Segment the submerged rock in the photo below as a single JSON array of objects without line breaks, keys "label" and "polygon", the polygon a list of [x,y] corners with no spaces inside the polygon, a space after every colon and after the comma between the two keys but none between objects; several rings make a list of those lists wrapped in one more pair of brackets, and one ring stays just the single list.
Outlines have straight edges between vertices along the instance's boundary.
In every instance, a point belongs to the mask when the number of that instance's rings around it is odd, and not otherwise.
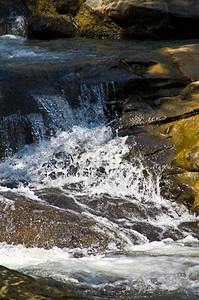
[{"label": "submerged rock", "polygon": [[[32,200],[27,197],[17,195],[13,192],[1,192],[0,207],[2,218],[0,221],[0,242],[6,242],[9,244],[22,244],[28,247],[42,247],[49,249],[55,246],[62,248],[66,247],[70,249],[79,248],[87,248],[89,252],[95,254],[97,250],[102,252],[109,249],[112,245],[116,245],[118,249],[124,250],[126,245],[130,241],[139,244],[142,238],[151,241],[169,237],[167,232],[152,223],[147,222],[147,213],[152,218],[156,218],[161,212],[161,208],[157,209],[152,203],[148,211],[139,206],[139,203],[126,201],[122,199],[105,196],[98,196],[89,198],[89,196],[76,196],[76,198],[67,195],[58,189],[45,189],[36,193],[40,200]],[[174,238],[182,236],[180,231],[171,229],[169,235]],[[71,189],[79,189],[82,187],[77,187],[71,186]],[[144,228],[144,233],[145,237],[142,237],[142,232],[141,228]],[[104,220],[112,226],[105,225]],[[127,218],[128,222],[120,222]],[[135,221],[139,218],[139,223]],[[121,232],[117,229],[121,227]],[[69,189],[70,187],[64,187]]]}]

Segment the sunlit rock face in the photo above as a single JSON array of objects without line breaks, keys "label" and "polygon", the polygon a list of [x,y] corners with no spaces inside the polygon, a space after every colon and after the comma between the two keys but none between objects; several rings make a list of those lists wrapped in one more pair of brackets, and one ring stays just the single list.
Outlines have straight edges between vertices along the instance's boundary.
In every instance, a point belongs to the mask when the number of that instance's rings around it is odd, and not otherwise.
[{"label": "sunlit rock face", "polygon": [[[16,0],[14,1],[9,1],[9,5],[3,1],[0,2],[1,11],[0,12],[1,17],[0,30],[0,34],[9,33],[15,33],[17,26],[18,34],[27,35],[32,38],[36,38],[43,39],[48,38],[71,37],[78,35],[83,37],[102,38],[143,38],[152,39],[179,38],[198,38],[199,12],[199,5],[197,1],[131,1],[127,0],[123,1],[100,0],[58,1],[53,1],[41,0],[37,1],[25,0]],[[16,18],[20,16],[23,17],[24,21],[23,27]]]},{"label": "sunlit rock face", "polygon": [[93,10],[109,16],[110,19],[120,26],[125,29],[125,35],[130,37],[147,38],[158,38],[179,37],[177,38],[186,37],[192,37],[197,36],[197,32],[196,28],[199,22],[198,20],[199,12],[199,5],[197,1],[141,1],[133,0],[131,1],[127,0],[123,1],[99,0],[87,0],[86,4]]},{"label": "sunlit rock face", "polygon": [[[150,74],[151,90],[151,94],[152,99],[147,98],[146,91],[146,84],[144,89],[137,91],[124,107],[123,113],[119,122],[120,133],[123,135],[129,133],[129,143],[137,142],[136,147],[132,146],[132,155],[138,148],[148,161],[153,160],[159,164],[166,163],[168,167],[167,172],[163,171],[162,193],[166,192],[167,180],[169,179],[173,187],[171,191],[176,201],[183,202],[197,210],[198,210],[198,155],[199,151],[198,140],[198,131],[199,133],[198,120],[199,107],[198,100],[199,95],[198,80],[199,76],[198,61],[198,44],[194,44],[176,47],[160,49],[156,54],[154,62],[148,67],[144,76]],[[159,79],[159,89],[157,89],[153,83],[154,78]],[[189,59],[191,53],[192,60]],[[164,179],[166,184],[164,189]],[[178,85],[176,80],[178,77]],[[193,205],[194,196],[195,200]]]}]

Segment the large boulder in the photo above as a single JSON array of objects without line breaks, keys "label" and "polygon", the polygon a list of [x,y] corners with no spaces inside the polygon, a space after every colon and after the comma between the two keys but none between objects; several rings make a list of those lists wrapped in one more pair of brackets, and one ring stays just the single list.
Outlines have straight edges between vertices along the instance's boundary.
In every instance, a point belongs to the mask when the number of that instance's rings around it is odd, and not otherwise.
[{"label": "large boulder", "polygon": [[127,0],[123,1],[119,0],[114,1],[110,0],[87,0],[86,3],[93,11],[102,13],[109,16],[113,21],[124,29],[124,34],[126,37],[151,38],[189,38],[198,36],[198,32],[197,30],[199,23],[199,4],[197,0],[193,1],[171,0],[159,0],[151,1],[147,0],[143,1],[137,0]]},{"label": "large boulder", "polygon": [[[25,144],[29,144],[54,133],[60,126],[56,121],[56,111],[45,110],[41,101],[45,101],[45,95],[69,95],[66,100],[72,108],[78,107],[82,83],[86,87],[91,96],[90,102],[96,101],[91,86],[100,85],[106,89],[106,110],[110,118],[119,116],[112,124],[119,131],[119,135],[129,135],[128,141],[131,148],[132,157],[141,153],[144,158],[146,165],[151,166],[159,165],[162,170],[162,191],[165,196],[168,191],[167,182],[170,181],[171,188],[169,196],[187,203],[191,207],[198,194],[197,180],[198,168],[198,138],[199,86],[198,82],[199,78],[199,44],[185,44],[180,46],[164,47],[126,59],[116,59],[69,65],[61,63],[54,66],[41,65],[36,68],[27,65],[24,69],[19,65],[14,70],[8,66],[4,66],[1,71],[0,100],[0,114],[1,130],[0,153],[1,157],[12,154]],[[65,126],[66,122],[63,122],[62,130],[66,130]],[[110,101],[114,96],[114,104]],[[199,206],[196,201],[194,207]]]},{"label": "large boulder", "polygon": [[[1,73],[1,89],[0,118],[9,121],[1,132],[1,144],[4,137],[13,141],[12,149],[14,153],[19,147],[21,142],[30,143],[37,140],[34,134],[43,121],[45,130],[51,132],[56,123],[52,118],[57,109],[49,113],[49,106],[46,111],[40,101],[33,95],[57,95],[61,90],[62,95],[72,95],[68,99],[70,107],[79,107],[78,98],[81,84],[86,84],[88,97],[90,88],[99,84],[106,90],[107,108],[114,118],[118,116],[112,124],[120,135],[128,135],[128,143],[131,149],[130,154],[126,159],[133,160],[135,156],[140,156],[147,168],[151,167],[156,177],[156,171],[161,180],[161,192],[166,197],[184,203],[197,212],[199,192],[198,184],[199,164],[198,159],[199,147],[198,143],[199,85],[199,73],[198,60],[199,48],[197,44],[162,48],[126,59],[120,59],[97,61],[90,63],[69,65],[57,64],[53,67],[44,65],[35,68],[27,65],[23,70],[20,65],[15,67],[14,71],[5,65]],[[0,210],[3,217],[0,223],[0,240],[16,244],[21,243],[27,246],[40,246],[48,248],[55,246],[72,248],[77,247],[89,247],[103,251],[112,242],[117,238],[118,244],[121,248],[126,246],[120,236],[115,236],[114,230],[107,230],[107,234],[101,234],[101,228],[96,226],[96,222],[82,214],[81,207],[75,203],[74,199],[55,189],[48,189],[35,193],[45,202],[36,202],[11,192],[1,193]],[[114,203],[120,201],[103,196],[92,200],[85,197],[80,197],[79,201],[91,211],[110,219],[116,223],[127,214],[131,220],[135,215],[145,220],[146,216],[133,204],[126,203],[122,200],[118,206]],[[149,240],[167,235],[155,227],[144,223],[146,235]],[[1,185],[13,189],[19,185],[11,177],[6,180],[1,179]],[[51,163],[54,163],[54,157],[50,157],[48,161],[42,166],[42,172],[49,172]],[[66,210],[60,211],[57,206],[61,208],[70,208],[76,212],[73,216]],[[137,237],[131,234],[130,239],[137,243]],[[106,176],[101,168],[97,176]],[[40,118],[35,124],[31,123],[36,117]],[[48,174],[52,178],[57,175],[52,172]],[[93,93],[90,101],[96,101]],[[58,153],[64,161],[68,159]],[[17,116],[11,118],[17,110]],[[79,157],[84,154],[80,152]]]}]

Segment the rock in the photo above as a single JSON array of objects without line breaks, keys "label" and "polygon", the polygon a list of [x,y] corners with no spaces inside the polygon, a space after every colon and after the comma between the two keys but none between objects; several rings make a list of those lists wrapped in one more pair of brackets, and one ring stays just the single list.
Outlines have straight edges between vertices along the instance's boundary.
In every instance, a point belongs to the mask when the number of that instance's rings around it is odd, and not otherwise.
[{"label": "rock", "polygon": [[48,39],[65,38],[69,38],[73,37],[77,34],[77,30],[73,23],[67,19],[66,18],[50,17],[38,16],[37,16],[30,18],[28,21],[28,31],[27,35],[29,38],[42,39]]},{"label": "rock", "polygon": [[[126,200],[103,195],[94,197],[82,196],[69,197],[58,189],[46,189],[35,192],[41,201],[31,200],[26,197],[20,196],[12,192],[1,192],[0,203],[0,212],[2,216],[0,220],[0,242],[5,242],[8,244],[22,244],[27,247],[41,247],[47,249],[54,247],[73,249],[77,248],[84,249],[86,248],[90,254],[107,251],[115,244],[117,248],[125,251],[128,240],[138,245],[144,239],[138,235],[136,231],[143,233],[149,241],[160,240],[168,237],[168,232],[152,223],[147,221],[148,213],[152,219],[156,219],[162,212],[162,206],[157,207],[152,203],[146,208],[139,205],[139,202]],[[176,228],[169,230],[169,236],[174,239],[178,238],[182,238],[182,233]],[[80,191],[81,187],[75,184],[71,186],[71,190],[75,190]],[[104,176],[103,169],[99,169],[98,175]],[[104,226],[104,220],[113,226]],[[125,219],[129,222],[120,222]],[[121,232],[117,230],[121,227]],[[67,185],[66,190],[70,189]],[[147,170],[144,175],[147,176]]]},{"label": "rock", "polygon": [[[12,115],[17,111],[18,120],[26,120],[30,114],[38,114],[43,118],[44,128],[53,123],[41,104],[33,95],[57,95],[61,90],[62,95],[68,95],[72,88],[73,94],[68,103],[74,108],[78,107],[81,83],[87,87],[87,96],[91,92],[91,101],[97,101],[92,92],[92,86],[97,84],[107,91],[106,100],[111,102],[107,106],[110,112],[110,118],[116,118],[114,125],[119,135],[128,135],[128,142],[131,148],[130,154],[126,159],[133,160],[135,156],[141,156],[144,164],[161,178],[161,192],[165,197],[185,204],[191,209],[198,211],[198,197],[199,147],[198,143],[199,85],[198,81],[192,82],[192,78],[199,79],[199,72],[197,51],[199,50],[196,44],[169,48],[162,48],[126,59],[115,59],[65,65],[63,63],[48,67],[44,64],[39,66],[16,66],[14,71],[8,66],[3,67],[1,73],[1,107],[0,114],[3,119]],[[100,251],[107,249],[109,244],[116,241],[118,248],[125,249],[125,244],[118,232],[111,228],[104,232],[102,227],[93,219],[83,213],[82,206],[86,205],[88,212],[99,216],[105,217],[115,224],[128,215],[130,221],[135,216],[141,220],[139,225],[131,224],[132,228],[138,230],[144,226],[146,237],[150,240],[166,237],[168,233],[164,233],[158,228],[146,223],[146,215],[138,206],[106,197],[93,198],[81,197],[75,200],[56,189],[46,189],[35,193],[42,200],[37,202],[18,195],[13,192],[1,192],[0,207],[2,218],[0,222],[0,240],[10,243],[49,248],[54,246],[71,248],[82,247]],[[27,142],[33,142],[32,135],[35,127],[28,127],[29,123],[17,123],[15,118],[8,123],[13,128],[9,137],[17,136],[14,131],[16,124],[27,133]],[[45,177],[47,171],[53,180],[56,176],[56,172],[50,172],[50,166],[57,163],[53,156],[49,156],[49,162],[41,167]],[[64,167],[71,164],[71,157],[61,152],[57,152],[57,158],[65,161]],[[11,179],[2,181],[3,185],[12,188],[17,187],[18,181]],[[131,232],[129,239],[137,244],[138,238]],[[158,211],[151,207],[150,212],[151,217],[157,216]],[[114,101],[119,106],[111,108],[113,96],[113,84],[114,80]],[[102,167],[97,170],[99,176],[106,176]],[[81,190],[81,186],[72,185],[71,189]],[[79,165],[74,165],[71,171],[75,173]],[[179,232],[171,233],[174,237],[181,237]],[[192,61],[188,56],[194,51]],[[118,115],[111,111],[117,109]],[[183,53],[185,46],[187,50]]]},{"label": "rock", "polygon": [[199,23],[199,5],[197,0],[188,2],[180,0],[176,1],[160,0],[150,1],[128,0],[123,1],[119,0],[115,1],[109,0],[87,0],[86,3],[92,10],[99,13],[99,12],[109,16],[109,18],[124,29],[124,34],[126,37],[137,38],[156,38],[190,38],[198,36],[197,28]]},{"label": "rock", "polygon": [[[189,207],[198,210],[198,191],[195,187],[198,183],[198,162],[199,152],[198,135],[199,129],[198,125],[199,105],[199,81],[190,82],[194,79],[199,80],[197,58],[198,45],[188,45],[173,48],[165,48],[158,50],[153,63],[139,72],[143,79],[140,90],[137,82],[137,91],[127,98],[121,116],[117,123],[120,135],[129,135],[128,141],[132,148],[131,153],[132,156],[141,154],[147,166],[153,166],[152,169],[157,168],[157,172],[160,176],[160,168],[162,177],[161,184],[161,190],[163,195],[168,198],[173,199],[185,204]],[[169,86],[168,82],[169,78],[172,79],[174,89],[169,89],[171,95],[167,94]],[[138,72],[127,61],[129,72]],[[193,60],[187,59],[193,49]],[[150,83],[146,84],[147,81],[151,82],[151,94],[149,89]],[[180,79],[181,84],[177,85],[177,78]],[[183,86],[186,81],[191,83]]]},{"label": "rock", "polygon": [[[199,107],[198,103],[199,97],[199,75],[198,58],[199,48],[197,44],[171,47],[164,47],[129,58],[105,60],[66,65],[57,63],[53,66],[40,65],[36,67],[32,66],[16,66],[14,71],[8,66],[2,67],[0,88],[1,96],[0,108],[1,134],[0,148],[2,157],[15,152],[26,143],[31,143],[47,137],[58,129],[58,125],[52,117],[55,112],[48,112],[41,104],[40,99],[32,95],[71,95],[70,91],[73,90],[72,96],[68,96],[67,100],[72,109],[82,104],[78,101],[82,85],[86,86],[91,97],[90,102],[97,100],[92,92],[92,86],[97,84],[106,91],[106,112],[110,120],[118,116],[112,124],[121,136],[128,135],[128,142],[131,147],[131,156],[142,154],[147,165],[151,167],[159,164],[162,171],[162,192],[168,194],[168,188],[164,188],[164,182],[170,181],[171,187],[169,198],[181,199],[190,206],[194,203],[195,191],[194,187],[197,182],[196,174],[198,173],[198,119]],[[12,181],[2,184],[13,185]],[[41,124],[40,128],[35,124]],[[63,124],[62,130],[66,129]],[[114,104],[111,103],[114,97]]]},{"label": "rock", "polygon": [[69,14],[73,16],[75,16],[77,12],[81,5],[84,1],[80,0],[56,0],[58,1],[54,1],[54,3],[57,13],[61,15],[65,15]]},{"label": "rock", "polygon": [[89,38],[95,38],[102,39],[102,38],[119,39],[125,37],[123,34],[123,28],[112,21],[109,17],[105,15],[100,13],[96,13],[96,12],[86,5],[82,5],[74,18],[74,20],[78,28],[79,32],[79,36]]},{"label": "rock", "polygon": [[[87,247],[103,249],[108,245],[109,238],[98,232],[95,226],[95,222],[85,216],[81,215],[81,209],[75,202],[73,198],[68,197],[59,191],[60,190],[43,190],[38,195],[43,201],[43,203],[29,200],[26,197],[18,196],[12,193],[5,193],[0,201],[0,209],[3,215],[1,220],[0,239],[1,242],[5,241],[9,244],[22,244],[28,247],[43,247],[47,249],[51,248],[55,246],[62,248],[65,247],[70,248]],[[56,206],[68,209],[61,210],[56,208]],[[74,214],[70,212],[74,210]]]},{"label": "rock", "polygon": [[[98,101],[91,88],[97,84],[106,92],[106,113],[110,121],[115,118],[113,126],[121,136],[128,135],[128,142],[131,147],[131,156],[143,154],[146,165],[151,166],[160,165],[162,180],[162,191],[170,198],[181,199],[183,203],[187,201],[189,208],[197,195],[197,175],[199,171],[198,153],[199,147],[198,141],[199,89],[199,73],[198,60],[199,48],[197,44],[191,44],[169,47],[165,47],[161,45],[159,49],[151,51],[146,51],[134,57],[123,59],[99,60],[81,63],[77,62],[70,65],[57,62],[53,67],[45,64],[37,66],[27,64],[23,69],[20,64],[13,69],[8,65],[4,65],[1,69],[0,102],[1,142],[0,140],[1,157],[14,153],[26,143],[32,143],[53,133],[60,127],[52,117],[57,111],[45,110],[41,103],[46,100],[32,96],[59,95],[64,101],[60,104],[64,106],[65,95],[70,95],[66,100],[73,109],[82,104],[79,100],[82,84],[87,88],[88,93],[91,97],[90,101]],[[170,195],[168,196],[168,189],[163,181],[171,183]],[[61,130],[67,130],[64,121]],[[12,186],[15,182],[4,183]],[[37,124],[42,125],[39,129]]]},{"label": "rock", "polygon": [[[118,82],[118,88],[127,80],[136,76],[133,74],[128,74],[125,69],[120,67],[117,59],[112,60],[107,60],[88,62],[74,62],[68,65],[67,60],[65,64],[55,62],[53,65],[48,63],[39,64],[16,65],[14,69],[9,65],[1,66],[0,79],[0,158],[3,158],[16,152],[26,144],[30,144],[44,138],[48,138],[59,130],[68,130],[68,125],[67,120],[68,116],[65,116],[65,106],[67,101],[71,109],[84,105],[78,99],[82,97],[85,101],[85,97],[81,94],[87,88],[87,101],[97,101],[99,95],[95,94],[92,90],[95,85],[103,94],[106,93],[107,103],[115,93],[113,86],[112,81]],[[54,107],[51,103],[58,100],[58,96],[61,102],[58,109],[62,112],[61,117],[57,115]],[[110,114],[115,115],[115,110],[109,113],[107,110],[107,118]],[[114,105],[110,103],[110,111]]]},{"label": "rock", "polygon": [[70,291],[64,291],[57,288],[49,285],[44,281],[37,279],[31,277],[16,271],[7,268],[0,265],[0,299],[27,299],[31,300],[35,299],[42,300],[50,299],[48,300],[59,299],[81,299],[76,294]]},{"label": "rock", "polygon": [[197,29],[199,22],[199,6],[196,0],[187,2],[182,0],[173,1],[163,0],[148,1],[128,0],[118,0],[114,1],[110,0],[89,0],[85,1],[81,0],[62,0],[54,1],[40,0],[36,1],[28,0],[16,0],[14,1],[9,1],[9,5],[5,6],[4,1],[1,1],[1,12],[2,16],[0,29],[2,33],[10,33],[12,26],[9,25],[11,18],[9,15],[24,16],[25,20],[31,15],[34,17],[27,20],[29,30],[30,37],[42,39],[45,38],[70,37],[78,34],[80,36],[98,38],[135,38],[154,39],[177,38],[198,38],[199,34]]}]

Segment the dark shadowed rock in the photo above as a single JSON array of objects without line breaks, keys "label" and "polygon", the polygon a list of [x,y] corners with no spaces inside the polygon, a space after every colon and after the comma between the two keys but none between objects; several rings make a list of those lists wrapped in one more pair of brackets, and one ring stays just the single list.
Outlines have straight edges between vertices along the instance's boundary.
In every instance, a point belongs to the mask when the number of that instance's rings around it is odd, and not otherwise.
[{"label": "dark shadowed rock", "polygon": [[75,16],[78,9],[79,9],[81,5],[84,1],[80,0],[55,0],[54,3],[57,13],[60,13],[58,14],[62,15],[66,14],[64,15],[70,14],[74,16],[74,14]]},{"label": "dark shadowed rock", "polygon": [[31,17],[28,21],[28,32],[27,34],[29,38],[42,39],[48,39],[65,38],[69,38],[73,37],[77,34],[77,30],[73,23],[68,20],[68,19],[64,18],[39,16]]}]

